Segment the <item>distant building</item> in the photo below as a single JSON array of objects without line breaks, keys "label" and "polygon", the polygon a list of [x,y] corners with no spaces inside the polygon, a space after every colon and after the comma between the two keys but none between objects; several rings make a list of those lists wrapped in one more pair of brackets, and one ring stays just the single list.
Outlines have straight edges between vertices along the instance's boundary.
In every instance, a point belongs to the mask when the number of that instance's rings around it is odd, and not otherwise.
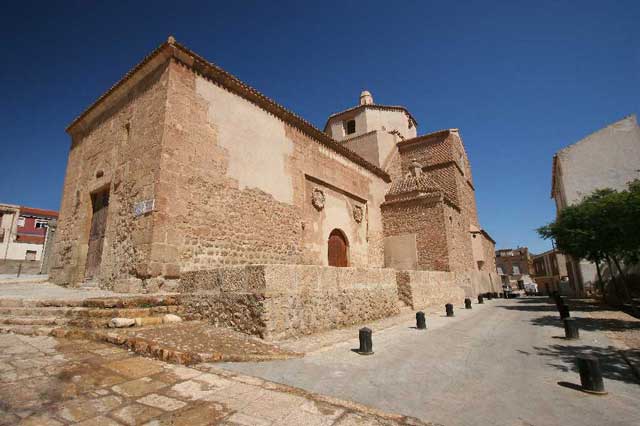
[{"label": "distant building", "polygon": [[550,294],[554,291],[559,291],[564,294],[574,294],[576,290],[575,281],[570,279],[567,266],[568,258],[556,249],[552,249],[543,253],[532,256],[533,269],[532,274],[538,287],[539,292],[543,294]]},{"label": "distant building", "polygon": [[29,261],[41,261],[48,229],[50,221],[57,219],[58,215],[56,211],[33,208],[7,204],[0,204],[0,259],[4,261],[10,260]]},{"label": "distant building", "polygon": [[[575,204],[597,189],[610,188],[620,190],[626,188],[628,182],[640,177],[640,129],[635,115],[630,115],[588,136],[580,141],[557,152],[553,157],[551,197],[555,200],[558,213],[567,206]],[[568,258],[569,277],[577,286],[578,291],[582,292],[595,284],[597,277],[595,265],[587,261]]]},{"label": "distant building", "polygon": [[495,252],[495,260],[497,273],[501,276],[503,284],[508,283],[514,287],[523,288],[524,283],[532,281],[530,277],[532,269],[531,255],[527,247],[519,247],[515,249],[500,249]]}]

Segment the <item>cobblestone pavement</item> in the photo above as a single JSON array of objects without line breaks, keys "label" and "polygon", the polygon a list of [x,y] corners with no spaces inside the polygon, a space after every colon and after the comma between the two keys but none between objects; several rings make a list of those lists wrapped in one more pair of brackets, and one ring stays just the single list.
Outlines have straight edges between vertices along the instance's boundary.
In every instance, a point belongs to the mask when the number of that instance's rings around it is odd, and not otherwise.
[{"label": "cobblestone pavement", "polygon": [[0,425],[45,425],[52,426],[73,424],[84,425],[145,425],[149,426],[174,425],[340,425],[427,425],[415,419],[383,413],[360,405],[245,376],[204,367],[206,371],[166,363],[138,356],[114,346],[81,340],[67,340],[44,336],[33,337],[5,334],[0,336]]},{"label": "cobblestone pavement", "polygon": [[229,361],[261,361],[299,357],[304,354],[281,349],[276,345],[264,341],[256,337],[241,333],[227,328],[215,327],[205,322],[197,321],[188,321],[157,326],[102,330],[98,332],[104,335],[102,340],[119,344],[124,344],[139,354],[148,355],[167,361],[184,365],[204,362]]}]

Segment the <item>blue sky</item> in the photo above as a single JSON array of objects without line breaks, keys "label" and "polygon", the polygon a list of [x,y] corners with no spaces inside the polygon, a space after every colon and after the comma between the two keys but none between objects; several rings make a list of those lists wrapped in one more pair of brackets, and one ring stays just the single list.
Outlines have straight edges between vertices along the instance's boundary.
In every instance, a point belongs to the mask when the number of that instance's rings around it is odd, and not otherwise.
[{"label": "blue sky", "polygon": [[328,115],[356,104],[360,90],[369,89],[377,103],[405,105],[418,120],[420,134],[446,128],[460,128],[472,164],[480,221],[501,247],[527,245],[536,253],[550,246],[536,236],[534,229],[555,216],[550,190],[551,160],[554,152],[627,115],[640,112],[640,1],[507,2],[346,1],[248,2],[118,2],[12,2],[4,5],[0,22],[2,64],[0,68],[0,202],[58,209],[70,141],[63,128],[144,56],[172,34],[182,43],[322,128]]}]

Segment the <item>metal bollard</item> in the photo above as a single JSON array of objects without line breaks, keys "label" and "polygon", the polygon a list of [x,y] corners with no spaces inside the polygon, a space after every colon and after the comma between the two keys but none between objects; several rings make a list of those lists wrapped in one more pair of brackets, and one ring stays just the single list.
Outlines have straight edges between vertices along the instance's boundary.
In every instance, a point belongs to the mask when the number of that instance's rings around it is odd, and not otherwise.
[{"label": "metal bollard", "polygon": [[487,297],[488,300],[492,300],[492,293],[488,292],[490,293],[486,293]]},{"label": "metal bollard", "polygon": [[373,355],[372,344],[372,330],[366,327],[359,329],[359,340],[360,346],[358,352],[361,355]]},{"label": "metal bollard", "polygon": [[470,298],[465,298],[464,302],[465,304],[465,309],[472,309],[472,305],[471,300]]},{"label": "metal bollard", "polygon": [[560,319],[564,320],[565,319],[570,317],[570,313],[569,306],[562,304],[564,305],[559,306],[558,310],[559,310]]},{"label": "metal bollard", "polygon": [[426,323],[425,313],[421,311],[420,311],[416,313],[416,328],[419,329],[425,329],[427,328]]},{"label": "metal bollard", "polygon": [[480,295],[482,294],[478,295],[478,304],[482,304],[484,303],[484,299],[482,295]]},{"label": "metal bollard", "polygon": [[594,356],[590,355],[578,355],[576,361],[580,376],[582,390],[589,393],[598,394],[606,394],[601,371],[598,359]]},{"label": "metal bollard", "polygon": [[576,319],[572,318],[566,318],[562,321],[564,322],[565,338],[568,339],[579,339],[579,330]]},{"label": "metal bollard", "polygon": [[498,294],[499,293],[495,292],[493,293],[493,297],[497,299],[498,298]]},{"label": "metal bollard", "polygon": [[446,312],[446,316],[449,317],[453,317],[454,315],[453,305],[449,303],[445,305]]}]

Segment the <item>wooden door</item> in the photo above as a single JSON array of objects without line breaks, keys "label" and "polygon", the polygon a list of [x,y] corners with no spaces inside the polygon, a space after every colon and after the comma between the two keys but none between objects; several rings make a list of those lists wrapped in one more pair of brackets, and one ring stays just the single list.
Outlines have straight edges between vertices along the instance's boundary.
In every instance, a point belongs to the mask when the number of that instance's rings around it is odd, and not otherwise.
[{"label": "wooden door", "polygon": [[345,238],[341,231],[337,230],[333,230],[330,235],[328,242],[328,262],[329,266],[344,267],[348,267],[347,250],[347,243]]},{"label": "wooden door", "polygon": [[90,280],[96,277],[100,267],[105,235],[107,215],[109,200],[109,191],[92,194],[92,203],[93,211],[90,234],[88,244],[88,250],[85,271],[85,279]]}]

